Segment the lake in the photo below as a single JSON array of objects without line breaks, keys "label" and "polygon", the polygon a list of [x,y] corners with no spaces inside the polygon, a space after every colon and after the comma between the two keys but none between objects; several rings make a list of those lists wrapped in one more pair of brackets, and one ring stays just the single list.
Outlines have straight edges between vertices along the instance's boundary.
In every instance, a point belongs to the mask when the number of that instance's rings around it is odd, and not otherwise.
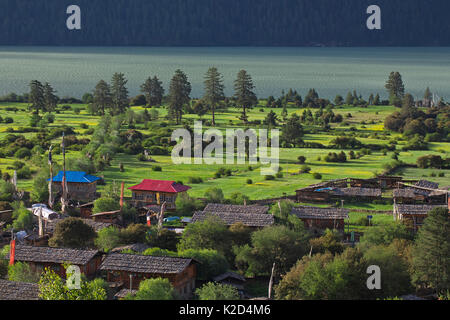
[{"label": "lake", "polygon": [[313,48],[309,47],[287,48],[246,47],[60,47],[0,47],[0,96],[11,92],[22,93],[28,91],[28,83],[33,79],[51,83],[60,97],[67,96],[81,97],[85,92],[92,91],[96,83],[101,79],[109,81],[114,72],[122,72],[127,76],[129,92],[133,96],[139,94],[139,86],[149,76],[157,75],[163,82],[167,92],[169,82],[175,70],[179,68],[186,72],[192,85],[192,97],[202,96],[204,72],[211,66],[216,66],[224,76],[227,96],[233,93],[233,82],[239,69],[246,69],[253,77],[256,92],[259,97],[279,96],[282,90],[296,89],[303,97],[309,88],[315,88],[321,97],[333,99],[338,93],[345,97],[347,91],[356,89],[366,100],[370,93],[380,93],[382,98],[388,98],[384,86],[390,71],[398,71],[402,74],[406,89],[417,98],[422,98],[425,89],[428,85],[438,96],[450,97],[450,48]]}]

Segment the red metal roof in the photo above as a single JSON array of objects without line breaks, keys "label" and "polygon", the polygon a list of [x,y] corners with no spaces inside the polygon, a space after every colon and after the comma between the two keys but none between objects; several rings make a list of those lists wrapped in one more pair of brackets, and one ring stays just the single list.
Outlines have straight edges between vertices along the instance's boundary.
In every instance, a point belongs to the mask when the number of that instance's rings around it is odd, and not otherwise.
[{"label": "red metal roof", "polygon": [[175,181],[156,180],[148,179],[144,179],[140,184],[127,188],[131,190],[152,191],[160,192],[175,193],[182,192],[186,191],[191,188],[191,187],[176,183]]}]

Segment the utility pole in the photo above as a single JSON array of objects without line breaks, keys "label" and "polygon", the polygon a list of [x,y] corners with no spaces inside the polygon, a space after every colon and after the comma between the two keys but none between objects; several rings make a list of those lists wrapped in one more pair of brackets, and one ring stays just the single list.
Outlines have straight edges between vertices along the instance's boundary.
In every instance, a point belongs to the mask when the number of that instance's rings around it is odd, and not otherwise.
[{"label": "utility pole", "polygon": [[52,161],[52,145],[50,145],[48,157],[48,162],[50,170],[50,178],[48,188],[49,192],[49,196],[48,203],[50,208],[53,209],[52,189],[53,178]]},{"label": "utility pole", "polygon": [[273,279],[275,267],[275,262],[274,262],[272,267],[270,280],[269,282],[268,295],[268,299],[271,299],[272,293]]}]

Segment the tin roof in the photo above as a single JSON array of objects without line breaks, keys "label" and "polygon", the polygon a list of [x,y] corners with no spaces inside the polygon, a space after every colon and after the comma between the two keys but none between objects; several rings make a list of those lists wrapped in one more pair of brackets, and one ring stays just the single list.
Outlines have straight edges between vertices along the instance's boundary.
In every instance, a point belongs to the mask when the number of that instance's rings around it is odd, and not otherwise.
[{"label": "tin roof", "polygon": [[161,192],[174,193],[183,192],[189,190],[191,187],[174,182],[176,181],[156,180],[148,179],[144,179],[141,183],[134,186],[127,188],[131,190],[150,191]]},{"label": "tin roof", "polygon": [[[87,174],[86,172],[78,171],[66,171],[66,178],[68,183],[91,183],[100,180],[101,178],[91,175]],[[55,182],[62,182],[63,176],[63,171],[59,171],[58,175],[54,176],[52,181]],[[48,182],[51,179],[47,179]]]}]

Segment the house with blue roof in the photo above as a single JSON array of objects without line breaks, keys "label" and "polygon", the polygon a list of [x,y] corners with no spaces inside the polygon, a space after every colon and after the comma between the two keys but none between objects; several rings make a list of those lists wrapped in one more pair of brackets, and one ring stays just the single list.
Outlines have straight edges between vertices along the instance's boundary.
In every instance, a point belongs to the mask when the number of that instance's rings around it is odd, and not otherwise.
[{"label": "house with blue roof", "polygon": [[[91,175],[81,171],[66,171],[67,189],[68,200],[78,201],[85,202],[90,202],[96,200],[96,191],[97,181],[101,180],[101,178]],[[60,171],[57,175],[53,177],[52,182],[52,188],[56,193],[62,194],[62,189],[63,171]]]}]

